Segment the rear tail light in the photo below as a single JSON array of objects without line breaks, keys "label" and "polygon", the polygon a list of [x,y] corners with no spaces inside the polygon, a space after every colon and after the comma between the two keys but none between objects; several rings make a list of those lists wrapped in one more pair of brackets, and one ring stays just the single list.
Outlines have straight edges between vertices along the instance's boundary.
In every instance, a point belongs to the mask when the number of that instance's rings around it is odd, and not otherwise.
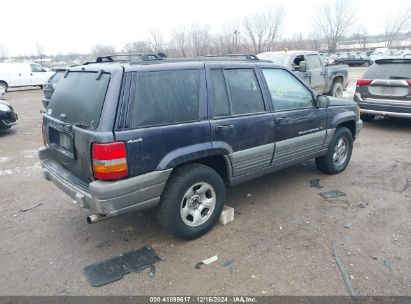
[{"label": "rear tail light", "polygon": [[366,86],[371,84],[372,80],[366,79],[358,79],[356,85],[357,87]]},{"label": "rear tail light", "polygon": [[47,146],[46,132],[46,128],[43,122],[42,125],[42,137],[43,145],[46,146]]},{"label": "rear tail light", "polygon": [[408,85],[411,86],[411,80],[407,80]]},{"label": "rear tail light", "polygon": [[126,151],[126,147],[124,142],[115,142],[111,143],[94,143],[92,146],[92,151],[93,171],[95,179],[108,180],[113,180],[122,178],[128,176],[128,169]]}]

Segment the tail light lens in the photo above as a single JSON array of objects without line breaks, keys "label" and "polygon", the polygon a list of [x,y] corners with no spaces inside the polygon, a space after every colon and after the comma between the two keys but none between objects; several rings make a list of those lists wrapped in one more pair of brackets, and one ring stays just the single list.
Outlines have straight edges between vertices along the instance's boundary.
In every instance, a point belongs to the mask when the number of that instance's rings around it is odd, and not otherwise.
[{"label": "tail light lens", "polygon": [[411,80],[407,80],[408,85],[411,86]]},{"label": "tail light lens", "polygon": [[371,84],[372,80],[366,79],[358,79],[356,83],[356,86],[359,87],[369,85]]},{"label": "tail light lens", "polygon": [[95,179],[108,180],[113,180],[122,178],[128,176],[128,169],[126,151],[126,147],[124,142],[115,142],[111,143],[94,143],[92,146],[92,151],[93,171]]},{"label": "tail light lens", "polygon": [[42,137],[43,145],[46,146],[47,146],[46,132],[46,128],[43,122],[42,125]]}]

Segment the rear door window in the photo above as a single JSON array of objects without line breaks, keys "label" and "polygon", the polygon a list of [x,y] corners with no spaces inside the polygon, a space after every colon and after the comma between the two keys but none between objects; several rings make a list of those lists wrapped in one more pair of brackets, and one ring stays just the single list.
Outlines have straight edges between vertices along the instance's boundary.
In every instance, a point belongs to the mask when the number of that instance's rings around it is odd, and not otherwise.
[{"label": "rear door window", "polygon": [[211,76],[213,92],[213,102],[214,100],[213,109],[213,117],[217,118],[220,117],[229,116],[231,113],[228,94],[222,69],[212,69],[211,72]]},{"label": "rear door window", "polygon": [[137,83],[135,96],[131,108],[132,114],[130,126],[133,128],[181,123],[193,121],[197,121],[199,117],[200,81],[200,70],[180,70],[176,71],[137,72]]},{"label": "rear door window", "polygon": [[53,117],[68,123],[75,123],[80,124],[89,129],[94,130],[98,125],[106,93],[110,79],[110,74],[104,72],[99,78],[96,72],[74,72],[72,71],[60,80],[51,98],[47,113]]},{"label": "rear door window", "polygon": [[227,83],[228,91],[231,103],[231,115],[240,115],[264,112],[265,108],[261,90],[256,77],[255,73],[253,69],[228,69],[223,71],[226,83]]}]

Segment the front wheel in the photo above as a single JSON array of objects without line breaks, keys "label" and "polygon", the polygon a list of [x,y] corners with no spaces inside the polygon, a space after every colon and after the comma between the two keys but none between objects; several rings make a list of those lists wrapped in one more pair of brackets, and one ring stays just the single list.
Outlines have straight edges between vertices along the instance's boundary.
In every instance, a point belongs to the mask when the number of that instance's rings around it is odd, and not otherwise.
[{"label": "front wheel", "polygon": [[2,91],[7,92],[8,88],[8,86],[6,82],[2,81],[0,81],[0,91]]},{"label": "front wheel", "polygon": [[164,190],[158,212],[158,216],[160,224],[165,230],[173,233],[178,237],[184,239],[194,239],[208,232],[213,226],[218,219],[223,209],[225,197],[225,185],[220,175],[214,170],[209,167],[199,164],[189,164],[176,169],[172,174]]},{"label": "front wheel", "polygon": [[336,131],[333,138],[330,143],[328,149],[327,154],[321,157],[316,158],[316,162],[317,168],[321,171],[325,173],[332,174],[336,174],[344,171],[348,164],[350,160],[352,152],[353,146],[353,137],[351,131],[345,127],[339,127]]}]

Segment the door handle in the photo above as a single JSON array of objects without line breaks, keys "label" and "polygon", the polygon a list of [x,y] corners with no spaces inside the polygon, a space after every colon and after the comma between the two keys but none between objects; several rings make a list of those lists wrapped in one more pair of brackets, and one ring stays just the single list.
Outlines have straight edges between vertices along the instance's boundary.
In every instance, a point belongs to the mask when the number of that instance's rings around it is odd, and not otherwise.
[{"label": "door handle", "polygon": [[275,121],[279,123],[283,122],[288,121],[288,117],[284,116],[283,117],[279,117],[275,118]]},{"label": "door handle", "polygon": [[221,131],[227,130],[231,130],[235,127],[232,125],[219,125],[215,127],[216,131],[220,132]]}]

